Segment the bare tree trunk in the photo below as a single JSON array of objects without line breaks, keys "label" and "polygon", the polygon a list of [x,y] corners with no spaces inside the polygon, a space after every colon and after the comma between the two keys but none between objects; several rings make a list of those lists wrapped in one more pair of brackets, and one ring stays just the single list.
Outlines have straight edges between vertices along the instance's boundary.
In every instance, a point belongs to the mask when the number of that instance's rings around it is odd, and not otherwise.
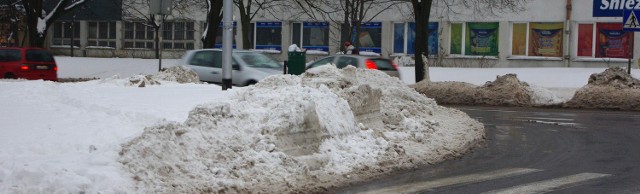
[{"label": "bare tree trunk", "polygon": [[425,74],[428,70],[424,71],[428,68],[427,60],[425,60],[429,53],[427,45],[428,45],[428,35],[427,28],[429,21],[430,12],[431,10],[432,0],[412,0],[412,4],[414,9],[415,16],[414,16],[416,28],[415,27],[416,35],[416,43],[414,44],[415,56],[415,83],[419,82],[425,79]]},{"label": "bare tree trunk", "polygon": [[223,5],[222,1],[218,0],[207,0],[210,8],[208,13],[207,14],[207,22],[206,33],[202,39],[203,43],[203,48],[214,48],[216,42],[218,29],[222,19],[222,11]]}]

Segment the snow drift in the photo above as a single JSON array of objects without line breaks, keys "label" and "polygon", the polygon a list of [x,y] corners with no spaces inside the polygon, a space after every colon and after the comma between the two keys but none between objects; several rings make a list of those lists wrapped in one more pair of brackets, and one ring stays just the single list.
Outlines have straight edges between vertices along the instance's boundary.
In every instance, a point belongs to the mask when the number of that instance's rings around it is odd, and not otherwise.
[{"label": "snow drift", "polygon": [[633,110],[640,110],[640,80],[637,79],[628,74],[625,70],[619,67],[613,67],[615,68],[610,68],[601,73],[597,73],[593,74],[589,77],[588,84],[577,91],[572,99],[566,102],[564,106],[572,108],[597,108],[610,109]]},{"label": "snow drift", "polygon": [[460,111],[439,106],[432,100],[407,87],[400,79],[390,77],[381,72],[348,67],[342,70],[328,65],[313,69],[300,76],[284,75],[271,76],[253,86],[235,89],[235,94],[230,100],[201,105],[191,111],[187,120],[183,123],[169,122],[146,128],[143,134],[123,146],[120,160],[136,182],[141,193],[156,192],[166,193],[239,192],[278,193],[289,192],[321,192],[328,188],[339,186],[385,174],[395,169],[402,169],[439,162],[451,157],[458,156],[476,145],[484,136],[484,126]]},{"label": "snow drift", "polygon": [[481,86],[477,86],[472,84],[461,82],[438,82],[422,81],[412,86],[419,92],[426,95],[427,97],[434,98],[438,103],[445,104],[476,105],[507,106],[536,106],[560,104],[561,100],[551,92],[541,87],[531,85],[518,79],[516,74],[507,74],[502,76],[497,76],[495,81],[490,81]]}]

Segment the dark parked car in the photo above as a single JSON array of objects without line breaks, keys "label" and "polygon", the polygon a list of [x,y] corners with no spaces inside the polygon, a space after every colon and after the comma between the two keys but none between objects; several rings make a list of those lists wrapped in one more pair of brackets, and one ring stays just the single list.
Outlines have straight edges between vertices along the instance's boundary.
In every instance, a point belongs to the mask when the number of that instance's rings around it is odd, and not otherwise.
[{"label": "dark parked car", "polygon": [[389,59],[377,56],[348,55],[336,55],[334,56],[330,56],[324,57],[312,62],[307,65],[307,69],[308,69],[328,64],[335,64],[337,68],[343,68],[349,65],[359,68],[376,69],[384,72],[391,76],[400,78],[400,75],[396,64],[395,64]]},{"label": "dark parked car", "polygon": [[[233,50],[232,55],[232,73],[231,77],[233,85],[242,86],[251,85],[270,75],[279,74],[283,74],[283,65],[260,52],[244,50]],[[217,83],[222,83],[222,49],[199,49],[197,50],[192,50],[185,53],[177,65],[184,65],[195,71],[198,75],[201,81]]]},{"label": "dark parked car", "polygon": [[40,48],[29,48],[7,47],[0,47],[0,74],[2,78],[9,79],[23,78],[24,79],[35,80],[40,79],[54,81],[58,80],[57,72],[58,68],[51,52],[46,49]]}]

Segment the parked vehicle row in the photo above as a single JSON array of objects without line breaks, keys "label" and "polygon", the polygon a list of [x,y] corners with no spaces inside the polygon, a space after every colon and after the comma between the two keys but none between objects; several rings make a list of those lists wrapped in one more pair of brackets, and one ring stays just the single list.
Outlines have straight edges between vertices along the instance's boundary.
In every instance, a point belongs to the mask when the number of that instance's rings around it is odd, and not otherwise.
[{"label": "parked vehicle row", "polygon": [[[270,75],[283,74],[283,65],[279,63],[267,56],[257,51],[241,50],[233,50],[232,55],[232,72],[231,74],[232,84],[238,86],[245,86],[254,84],[266,77]],[[216,83],[222,83],[222,49],[199,49],[186,52],[177,64],[189,67],[197,73],[201,81]],[[324,57],[307,64],[305,69],[313,68],[329,64],[334,64],[339,68],[343,68],[350,65],[360,68],[374,69],[382,71],[391,76],[400,77],[397,66],[390,60],[386,58],[374,56],[348,55],[337,55]]]}]

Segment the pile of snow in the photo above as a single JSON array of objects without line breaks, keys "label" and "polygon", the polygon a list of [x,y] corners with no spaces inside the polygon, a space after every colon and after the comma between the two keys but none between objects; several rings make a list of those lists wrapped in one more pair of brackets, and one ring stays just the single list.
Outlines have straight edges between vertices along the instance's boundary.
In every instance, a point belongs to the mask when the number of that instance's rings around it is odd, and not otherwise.
[{"label": "pile of snow", "polygon": [[185,66],[171,66],[173,67],[164,68],[157,74],[153,76],[154,79],[174,82],[181,83],[201,83],[199,78],[196,72]]},{"label": "pile of snow", "polygon": [[492,82],[490,81],[479,87],[472,84],[461,82],[436,82],[422,81],[412,86],[419,92],[424,94],[428,97],[433,98],[439,103],[446,104],[479,105],[508,106],[533,106],[554,105],[562,103],[561,99],[554,95],[554,93],[542,87],[536,86],[532,86],[525,82],[522,82],[518,79],[516,74],[508,74],[501,76],[497,76],[496,80]]},{"label": "pile of snow", "polygon": [[129,86],[144,87],[154,85],[160,85],[164,82],[171,83],[178,83],[182,84],[189,83],[193,83],[197,84],[202,83],[199,79],[198,75],[192,70],[184,66],[173,66],[168,68],[164,68],[158,73],[154,75],[150,75],[140,74],[131,76],[125,79],[129,81],[122,80],[118,75],[112,77],[96,81],[104,83],[118,84],[124,86]]},{"label": "pile of snow", "polygon": [[286,75],[271,76],[252,86],[236,89],[230,100],[201,105],[191,111],[187,120],[183,123],[169,122],[146,128],[143,134],[123,146],[119,159],[136,182],[139,193],[208,193],[213,192],[254,193],[321,192],[329,188],[369,179],[399,169],[403,169],[440,162],[448,158],[458,156],[475,146],[484,136],[484,126],[461,111],[439,106],[432,100],[407,87],[400,79],[390,77],[382,72],[348,67],[341,70],[327,64],[309,71],[300,76]]},{"label": "pile of snow", "polygon": [[611,109],[634,110],[640,110],[640,80],[637,79],[628,74],[625,70],[619,67],[613,67],[615,68],[610,68],[601,73],[597,73],[593,74],[589,77],[588,84],[577,91],[572,99],[565,103],[565,107],[578,108],[600,108]]},{"label": "pile of snow", "polygon": [[403,55],[403,56],[394,57],[393,62],[399,66],[415,66],[415,60],[410,56]]}]

